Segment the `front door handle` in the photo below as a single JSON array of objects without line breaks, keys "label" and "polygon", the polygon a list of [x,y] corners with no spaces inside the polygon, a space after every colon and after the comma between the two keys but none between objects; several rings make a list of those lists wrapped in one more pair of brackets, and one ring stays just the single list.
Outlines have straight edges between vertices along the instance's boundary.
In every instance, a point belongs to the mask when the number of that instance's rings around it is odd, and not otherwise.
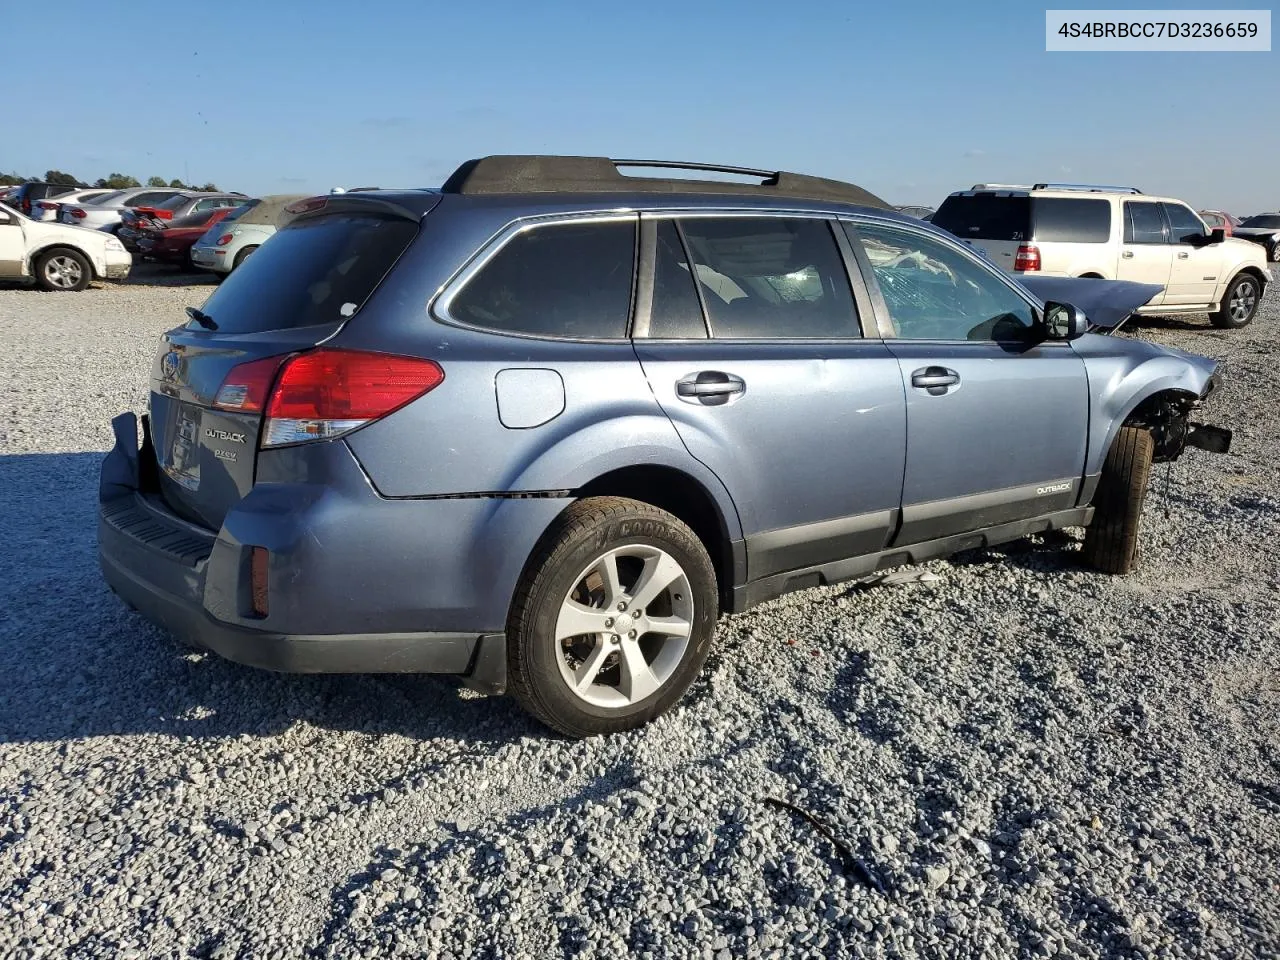
[{"label": "front door handle", "polygon": [[1184,260],[1189,258],[1189,253],[1185,251],[1177,253],[1177,259],[1184,259]]},{"label": "front door handle", "polygon": [[930,366],[914,371],[911,376],[911,382],[913,387],[927,390],[930,395],[941,395],[946,393],[950,387],[960,384],[960,376],[953,370],[939,366]]},{"label": "front door handle", "polygon": [[1134,255],[1133,251],[1129,250],[1124,250],[1120,256],[1124,259],[1133,259]]},{"label": "front door handle", "polygon": [[701,371],[678,380],[676,384],[677,396],[686,402],[707,405],[722,405],[730,402],[745,393],[745,382],[739,377],[719,371]]}]

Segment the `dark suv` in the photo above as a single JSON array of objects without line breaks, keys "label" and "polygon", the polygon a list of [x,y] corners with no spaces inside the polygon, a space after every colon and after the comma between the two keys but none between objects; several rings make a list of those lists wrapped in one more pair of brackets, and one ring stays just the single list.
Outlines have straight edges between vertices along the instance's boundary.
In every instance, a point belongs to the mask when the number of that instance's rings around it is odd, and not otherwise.
[{"label": "dark suv", "polygon": [[795,590],[1059,527],[1088,526],[1083,556],[1104,571],[1129,570],[1150,463],[1178,457],[1185,444],[1226,445],[1186,419],[1213,382],[1214,361],[1088,332],[1079,309],[1041,300],[943,231],[899,214],[858,186],[786,173],[697,166],[697,170],[751,175],[750,184],[625,176],[619,168],[680,165],[572,157],[493,157],[464,164],[441,189],[318,196],[292,205],[288,223],[161,342],[152,367],[150,415],[115,418],[116,445],[103,464],[99,532],[102,569],[115,591],[155,622],[234,661],[284,671],[448,673],[490,693],[510,688],[535,716],[572,736],[619,730],[645,722],[678,701],[706,660],[717,617]]},{"label": "dark suv", "polygon": [[36,202],[47,199],[64,195],[85,188],[74,184],[58,184],[32,181],[22,184],[11,197],[9,202],[27,216],[31,216]]}]

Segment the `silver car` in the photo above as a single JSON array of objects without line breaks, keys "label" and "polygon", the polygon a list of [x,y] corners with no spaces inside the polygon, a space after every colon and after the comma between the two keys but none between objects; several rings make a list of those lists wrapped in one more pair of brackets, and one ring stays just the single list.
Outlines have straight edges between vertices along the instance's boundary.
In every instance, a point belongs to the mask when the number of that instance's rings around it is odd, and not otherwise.
[{"label": "silver car", "polygon": [[258,200],[249,202],[214,225],[192,248],[191,259],[195,266],[215,273],[220,280],[239,266],[276,232],[280,218],[290,203],[302,199],[307,195],[270,195]]}]

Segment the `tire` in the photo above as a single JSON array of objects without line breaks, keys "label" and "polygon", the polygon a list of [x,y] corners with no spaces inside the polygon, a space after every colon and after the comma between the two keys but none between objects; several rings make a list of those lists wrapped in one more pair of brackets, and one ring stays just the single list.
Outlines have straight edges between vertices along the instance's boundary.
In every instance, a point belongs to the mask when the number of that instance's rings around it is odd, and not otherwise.
[{"label": "tire", "polygon": [[1214,326],[1225,329],[1239,329],[1249,324],[1256,314],[1261,297],[1262,290],[1260,281],[1252,274],[1242,273],[1232,279],[1229,284],[1217,311],[1209,315]]},{"label": "tire", "polygon": [[47,250],[37,259],[35,273],[37,283],[42,289],[52,292],[72,292],[84,290],[93,278],[92,266],[84,255],[71,248],[61,247]]},{"label": "tire", "polygon": [[1280,262],[1280,243],[1276,243],[1270,250],[1270,259],[1275,262]]},{"label": "tire", "polygon": [[258,245],[246,247],[237,253],[232,266],[232,272],[240,267],[244,261],[258,249]]},{"label": "tire", "polygon": [[1093,520],[1086,532],[1083,554],[1086,563],[1105,573],[1124,575],[1133,570],[1137,553],[1139,528],[1154,455],[1154,439],[1148,430],[1137,427],[1122,427],[1106,457],[1094,500],[1095,512]]},{"label": "tire", "polygon": [[[638,501],[611,496],[581,500],[564,511],[543,537],[527,565],[507,622],[509,689],[525,709],[548,727],[575,738],[618,732],[641,726],[671,708],[683,695],[706,662],[718,614],[717,581],[706,549],[689,527],[668,512]],[[646,590],[641,580],[656,573],[659,581]],[[592,627],[599,630],[570,633],[576,627]],[[644,607],[632,605],[633,591]]]}]

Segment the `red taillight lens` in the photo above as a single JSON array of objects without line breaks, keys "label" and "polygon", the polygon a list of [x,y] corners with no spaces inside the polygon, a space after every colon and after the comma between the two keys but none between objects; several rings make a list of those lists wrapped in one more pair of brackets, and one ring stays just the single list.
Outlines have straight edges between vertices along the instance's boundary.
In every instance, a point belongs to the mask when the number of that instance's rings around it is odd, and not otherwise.
[{"label": "red taillight lens", "polygon": [[46,201],[40,201],[38,205],[41,209],[48,210],[56,210],[59,205],[58,203]]},{"label": "red taillight lens", "polygon": [[238,365],[231,370],[220,387],[213,403],[214,408],[232,412],[261,412],[265,407],[270,387],[285,356],[275,356]]},{"label": "red taillight lens", "polygon": [[233,233],[227,233],[220,236],[216,241],[216,245],[224,246],[230,243],[233,238]]},{"label": "red taillight lens", "polygon": [[1014,260],[1014,270],[1021,271],[1041,271],[1041,255],[1038,246],[1029,244],[1023,244],[1017,249]]},{"label": "red taillight lens", "polygon": [[77,219],[84,219],[87,215],[86,211],[82,209],[78,208],[74,208],[69,212]]},{"label": "red taillight lens", "polygon": [[432,360],[360,351],[320,349],[289,358],[276,380],[266,407],[267,421],[262,443],[264,447],[334,438],[387,415],[429,392],[444,381],[444,370]]}]

